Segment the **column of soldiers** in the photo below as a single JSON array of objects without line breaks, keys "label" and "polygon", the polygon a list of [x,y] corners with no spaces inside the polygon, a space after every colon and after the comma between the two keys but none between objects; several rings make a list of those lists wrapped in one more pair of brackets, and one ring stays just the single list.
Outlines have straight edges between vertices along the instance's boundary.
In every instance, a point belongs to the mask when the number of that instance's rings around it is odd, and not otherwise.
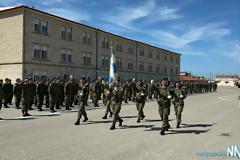
[{"label": "column of soldiers", "polygon": [[13,95],[15,98],[15,108],[20,109],[20,103],[22,103],[22,113],[24,117],[31,116],[28,112],[35,105],[39,112],[44,111],[43,106],[50,109],[51,114],[52,113],[64,106],[66,110],[70,110],[75,104],[79,105],[79,111],[75,125],[80,125],[80,120],[83,115],[84,119],[83,122],[86,122],[88,119],[85,107],[88,106],[88,98],[91,98],[95,108],[99,106],[99,100],[102,100],[104,105],[106,106],[106,110],[102,118],[107,119],[108,115],[113,118],[113,122],[110,128],[113,131],[116,127],[116,123],[119,122],[119,126],[122,126],[123,121],[119,114],[121,109],[122,101],[126,103],[129,101],[135,102],[137,109],[137,123],[139,123],[145,118],[144,111],[144,106],[147,99],[156,99],[158,106],[158,110],[160,117],[163,122],[161,133],[162,136],[170,127],[168,117],[170,113],[170,107],[173,103],[177,123],[176,127],[180,128],[182,113],[184,106],[184,100],[188,94],[214,92],[218,89],[216,83],[203,81],[199,82],[187,82],[183,84],[178,83],[169,83],[166,78],[159,82],[152,80],[148,83],[143,81],[137,81],[134,79],[127,81],[121,83],[118,76],[111,84],[99,78],[91,83],[84,78],[79,81],[75,80],[72,78],[66,81],[58,79],[33,81],[32,79],[26,79],[22,81],[18,78],[13,86],[10,79],[5,79],[5,83],[0,79],[0,109],[2,108],[2,104],[7,109],[12,102]]}]

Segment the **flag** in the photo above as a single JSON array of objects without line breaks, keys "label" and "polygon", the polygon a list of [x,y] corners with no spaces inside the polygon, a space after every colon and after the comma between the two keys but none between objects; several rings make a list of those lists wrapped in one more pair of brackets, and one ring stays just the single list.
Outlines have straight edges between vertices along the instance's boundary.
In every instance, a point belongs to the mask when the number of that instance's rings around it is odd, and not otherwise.
[{"label": "flag", "polygon": [[109,85],[111,86],[113,79],[116,75],[116,63],[115,56],[113,52],[113,48],[111,45],[110,50],[111,57],[110,60],[110,65],[109,80]]}]

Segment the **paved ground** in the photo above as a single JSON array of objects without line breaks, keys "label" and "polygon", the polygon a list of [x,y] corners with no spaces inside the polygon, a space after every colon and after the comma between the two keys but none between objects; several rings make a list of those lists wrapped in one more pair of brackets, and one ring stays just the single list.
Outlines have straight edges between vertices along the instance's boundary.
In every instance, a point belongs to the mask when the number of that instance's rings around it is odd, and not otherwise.
[{"label": "paved ground", "polygon": [[[90,121],[79,126],[74,126],[73,124],[77,116],[77,112],[61,112],[61,115],[52,115],[51,117],[47,111],[42,113],[35,111],[29,112],[33,115],[33,119],[25,120],[19,120],[18,117],[21,116],[20,111],[12,108],[8,109],[3,108],[0,115],[4,120],[0,120],[0,159],[3,160],[101,160],[147,160],[168,159],[172,160],[205,159],[204,157],[200,157],[199,154],[205,152],[224,152],[230,144],[240,145],[240,126],[239,122],[240,108],[240,104],[236,97],[240,91],[238,88],[220,88],[217,93],[205,94],[190,96],[186,99],[183,117],[183,124],[181,129],[175,129],[176,121],[174,116],[173,107],[171,110],[170,123],[172,127],[164,137],[159,134],[162,123],[159,119],[157,108],[157,103],[153,101],[147,103],[144,110],[146,118],[141,124],[136,124],[136,109],[134,104],[123,105],[121,115],[125,119],[122,127],[110,132],[111,120],[103,120],[101,118],[105,110],[103,108],[87,111]],[[227,159],[227,157],[209,157],[209,159]]]}]

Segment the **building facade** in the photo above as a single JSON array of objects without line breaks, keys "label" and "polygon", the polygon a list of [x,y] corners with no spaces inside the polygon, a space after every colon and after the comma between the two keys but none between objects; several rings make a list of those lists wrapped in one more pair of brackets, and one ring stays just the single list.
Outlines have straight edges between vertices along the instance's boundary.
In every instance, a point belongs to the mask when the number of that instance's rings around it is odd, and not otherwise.
[{"label": "building facade", "polygon": [[216,75],[216,77],[215,81],[216,81],[218,82],[218,86],[235,86],[236,82],[238,82],[239,78],[239,76],[237,75]]},{"label": "building facade", "polygon": [[110,45],[114,46],[117,66],[117,72],[123,80],[131,78],[150,80],[151,79],[161,79],[165,77],[175,80],[179,80],[180,64],[180,54],[163,49],[113,34],[99,29],[88,26],[53,15],[31,8],[24,6],[18,6],[18,7],[2,10],[0,12],[0,47],[1,51],[0,68],[0,78],[5,78],[7,77],[12,79],[23,78],[30,76],[35,79],[44,78],[63,77],[67,78],[72,74],[75,78],[88,77],[94,79],[99,76],[104,77],[108,77],[109,72],[110,54]]}]

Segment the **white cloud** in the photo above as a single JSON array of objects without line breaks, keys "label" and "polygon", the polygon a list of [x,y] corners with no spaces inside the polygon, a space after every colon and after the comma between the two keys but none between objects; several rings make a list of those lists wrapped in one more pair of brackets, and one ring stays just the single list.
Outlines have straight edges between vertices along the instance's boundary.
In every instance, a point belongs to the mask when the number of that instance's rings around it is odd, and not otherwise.
[{"label": "white cloud", "polygon": [[156,15],[158,17],[153,17],[160,20],[170,20],[179,19],[183,17],[182,15],[176,13],[180,10],[178,9],[169,8],[165,6],[166,7],[161,7],[157,10]]},{"label": "white cloud", "polygon": [[73,20],[74,21],[78,21],[78,22],[83,20],[87,21],[91,19],[91,16],[87,13],[77,10],[73,10],[62,8],[52,8],[48,9],[45,11],[55,15],[66,18],[67,19]]},{"label": "white cloud", "polygon": [[201,26],[193,26],[188,28],[187,31],[181,34],[179,34],[172,32],[163,30],[153,31],[151,33],[152,37],[153,37],[159,40],[159,42],[172,48],[179,48],[188,47],[188,45],[194,42],[201,41],[209,41],[207,40],[217,41],[225,36],[230,34],[230,30],[226,28],[223,27],[223,24],[215,23],[212,23]]}]

